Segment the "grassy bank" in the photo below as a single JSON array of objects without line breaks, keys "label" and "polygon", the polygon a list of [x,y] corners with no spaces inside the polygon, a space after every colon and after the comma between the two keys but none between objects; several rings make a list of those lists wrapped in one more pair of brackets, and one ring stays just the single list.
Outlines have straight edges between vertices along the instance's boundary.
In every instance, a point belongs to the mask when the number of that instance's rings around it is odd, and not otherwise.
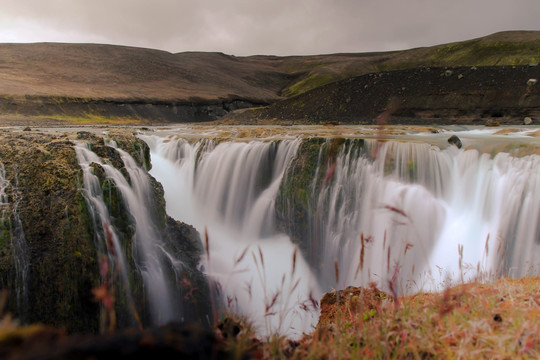
[{"label": "grassy bank", "polygon": [[520,279],[501,279],[488,284],[472,283],[450,288],[441,293],[421,293],[411,296],[397,299],[376,289],[349,288],[343,291],[326,294],[321,303],[321,317],[316,330],[299,341],[291,341],[276,337],[264,343],[249,340],[251,335],[249,330],[244,330],[234,339],[226,339],[229,348],[245,355],[246,351],[257,358],[324,359],[526,359],[536,359],[540,357],[540,276]]}]

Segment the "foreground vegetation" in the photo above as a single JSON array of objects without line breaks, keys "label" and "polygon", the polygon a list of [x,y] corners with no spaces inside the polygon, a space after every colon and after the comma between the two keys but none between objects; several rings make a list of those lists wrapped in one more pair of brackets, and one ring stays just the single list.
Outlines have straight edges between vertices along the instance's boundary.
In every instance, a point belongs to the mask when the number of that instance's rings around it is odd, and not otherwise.
[{"label": "foreground vegetation", "polygon": [[292,341],[275,337],[264,343],[246,341],[251,335],[249,330],[244,330],[234,339],[227,338],[228,347],[244,354],[246,350],[256,358],[329,359],[434,359],[438,358],[461,359],[536,359],[540,357],[540,276],[520,279],[502,279],[488,284],[474,283],[457,286],[440,293],[421,293],[410,297],[395,299],[373,287],[369,289],[349,288],[343,291],[326,294],[321,303],[321,318],[316,330],[299,341]]},{"label": "foreground vegetation", "polygon": [[[165,354],[173,358],[184,356],[191,358],[249,359],[429,359],[539,359],[540,352],[540,276],[520,279],[502,279],[489,283],[470,283],[447,289],[441,293],[423,293],[396,299],[373,286],[369,288],[352,288],[326,294],[321,302],[321,317],[316,330],[297,341],[275,336],[262,341],[257,339],[248,322],[229,317],[224,319],[211,331],[190,327],[184,328],[166,327],[141,331],[131,330],[101,335],[67,335],[61,330],[36,325],[21,327],[6,313],[0,320],[0,357],[8,359],[29,356],[38,359],[67,359],[110,356],[125,358],[142,354]],[[5,293],[0,298],[0,305],[5,299]]]}]

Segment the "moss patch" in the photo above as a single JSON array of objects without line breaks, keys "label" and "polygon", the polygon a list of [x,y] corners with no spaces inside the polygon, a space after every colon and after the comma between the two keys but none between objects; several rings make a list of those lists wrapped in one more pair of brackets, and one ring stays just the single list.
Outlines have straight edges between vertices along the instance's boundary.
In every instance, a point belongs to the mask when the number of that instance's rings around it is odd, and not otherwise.
[{"label": "moss patch", "polygon": [[290,86],[283,90],[282,94],[285,96],[290,97],[298,95],[315,88],[329,83],[338,80],[339,78],[328,74],[318,73],[311,73],[306,77],[302,78],[300,81],[296,82]]}]

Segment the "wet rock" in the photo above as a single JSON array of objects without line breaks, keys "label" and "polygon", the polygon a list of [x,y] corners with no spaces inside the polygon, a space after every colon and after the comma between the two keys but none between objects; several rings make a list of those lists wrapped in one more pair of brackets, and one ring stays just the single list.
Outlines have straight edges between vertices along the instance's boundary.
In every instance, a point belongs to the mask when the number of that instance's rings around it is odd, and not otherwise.
[{"label": "wet rock", "polygon": [[26,132],[31,131],[31,128],[30,127],[26,127],[22,130]]},{"label": "wet rock", "polygon": [[[7,181],[18,184],[17,189],[24,195],[18,203],[18,211],[29,249],[28,306],[19,307],[16,296],[10,296],[5,305],[4,311],[11,314],[23,323],[41,323],[65,329],[68,333],[79,332],[97,332],[100,327],[100,304],[93,300],[92,290],[98,286],[100,279],[98,259],[99,245],[94,241],[97,235],[81,188],[82,174],[72,142],[63,138],[37,132],[30,134],[16,133],[0,135],[0,162],[5,166]],[[177,272],[170,272],[171,284],[174,278],[181,282],[173,296],[178,299],[184,299],[185,322],[206,319],[210,311],[208,285],[204,276],[197,268],[202,248],[198,233],[193,227],[175,221],[166,215],[162,186],[151,178],[153,193],[152,213],[166,248],[184,266]],[[92,162],[91,167],[101,184],[112,225],[117,231],[126,256],[126,262],[132,270],[132,240],[134,232],[133,220],[113,180],[107,179],[103,166]],[[122,160],[115,149],[104,145],[104,138],[88,132],[70,135],[86,142],[109,164],[125,170]],[[0,247],[0,289],[6,289],[11,294],[17,294],[17,286],[14,282],[15,263],[11,249],[4,249]],[[138,162],[147,166],[149,156],[146,144],[141,140],[129,135],[115,134],[112,139],[124,150],[138,158]],[[143,324],[149,323],[142,280],[138,272],[133,271],[129,274],[136,306]],[[119,289],[115,296],[117,327],[131,326],[131,311],[127,304],[126,296]]]},{"label": "wet rock", "polygon": [[92,151],[101,158],[113,166],[118,169],[122,169],[124,167],[124,163],[119,154],[115,149],[109,146],[93,145],[92,147]]},{"label": "wet rock", "polygon": [[99,179],[100,183],[103,183],[105,181],[106,175],[105,177],[105,172],[102,166],[94,162],[93,161],[90,165],[90,166],[92,169],[92,173]]},{"label": "wet rock", "polygon": [[[26,287],[27,306],[19,307],[14,297],[9,297],[5,310],[24,323],[32,323],[37,322],[65,328],[68,332],[77,331],[93,332],[99,330],[99,304],[92,301],[91,289],[98,283],[99,275],[93,239],[88,231],[89,227],[84,200],[79,189],[82,176],[72,144],[64,139],[56,140],[50,135],[37,133],[30,136],[22,137],[6,134],[0,138],[0,157],[10,181],[17,184],[17,189],[22,195],[18,204],[18,210],[28,249],[28,261],[29,269]],[[11,293],[16,293],[17,289],[10,279],[14,269],[3,269],[0,273],[1,285]]]},{"label": "wet rock", "polygon": [[459,149],[463,148],[462,147],[462,143],[459,137],[455,135],[453,135],[449,138],[448,139],[448,143],[449,143],[456,146]]}]

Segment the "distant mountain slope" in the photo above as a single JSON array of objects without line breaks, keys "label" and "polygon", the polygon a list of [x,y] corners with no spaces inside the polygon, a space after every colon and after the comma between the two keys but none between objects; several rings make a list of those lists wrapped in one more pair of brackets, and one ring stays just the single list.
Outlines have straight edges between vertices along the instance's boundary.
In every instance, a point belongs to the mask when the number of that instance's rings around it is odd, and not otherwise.
[{"label": "distant mountain slope", "polygon": [[436,46],[384,53],[331,55],[315,57],[296,57],[286,60],[285,65],[292,68],[307,70],[305,74],[282,91],[282,95],[289,96],[297,95],[314,88],[335,81],[376,72],[408,69],[423,66],[432,67],[483,66],[523,65],[540,62],[540,31],[512,31],[496,33],[482,38]]},{"label": "distant mountain slope", "polygon": [[0,44],[0,94],[16,95],[63,96],[86,98],[113,99],[181,100],[200,99],[208,100],[238,98],[252,99],[261,102],[270,102],[279,99],[278,92],[289,80],[285,74],[276,70],[263,59],[237,58],[217,53],[188,53],[174,54],[155,50],[107,45],[38,43],[40,44]]},{"label": "distant mountain slope", "polygon": [[520,31],[498,33],[485,37],[457,43],[393,52],[280,57],[274,56],[260,56],[238,57],[217,53],[188,52],[175,54],[156,50],[110,45],[41,43],[33,44],[0,44],[0,115],[13,114],[24,116],[107,116],[169,121],[204,121],[217,119],[235,109],[272,104],[298,95],[336,81],[377,72],[407,69],[421,67],[519,65],[540,62],[540,31]]}]

